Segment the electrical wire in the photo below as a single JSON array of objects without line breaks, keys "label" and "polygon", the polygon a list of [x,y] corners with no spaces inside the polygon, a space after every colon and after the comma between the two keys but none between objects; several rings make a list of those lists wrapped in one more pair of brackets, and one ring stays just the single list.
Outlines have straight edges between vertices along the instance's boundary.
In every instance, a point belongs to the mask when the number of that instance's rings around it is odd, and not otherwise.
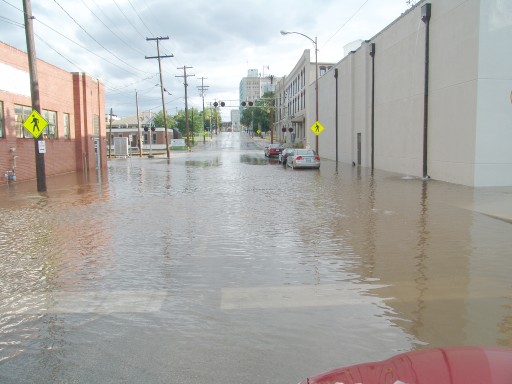
[{"label": "electrical wire", "polygon": [[155,35],[153,33],[146,24],[141,17],[139,13],[134,7],[131,1],[129,0],[128,1],[129,3],[135,13],[139,19],[146,28],[152,37],[153,36]]},{"label": "electrical wire", "polygon": [[143,54],[145,53],[140,50],[136,49],[134,45],[127,42],[115,33],[104,21],[100,19],[96,13],[83,1],[85,0],[81,0],[81,1],[84,5],[91,13],[94,17],[98,20],[117,38],[124,44],[129,48],[133,50],[142,55],[145,55]]},{"label": "electrical wire", "polygon": [[18,22],[11,19],[5,18],[7,17],[0,16],[0,19],[2,19],[6,22],[13,25],[23,28],[24,28],[24,24]]},{"label": "electrical wire", "polygon": [[112,0],[122,14],[125,18],[127,20],[128,24],[132,26],[137,33],[144,39],[145,37],[136,27],[127,16],[122,9],[118,4],[116,1],[117,0]]},{"label": "electrical wire", "polygon": [[336,31],[331,37],[327,39],[321,47],[322,49],[336,34],[350,22],[359,12],[368,2],[370,0],[365,0],[363,4],[355,11],[355,13],[350,16],[341,27],[336,30]]},{"label": "electrical wire", "polygon": [[121,62],[128,66],[129,67],[143,73],[149,73],[147,72],[133,66],[125,61],[119,57],[114,53],[107,48],[97,40],[88,32],[59,4],[57,0],[53,0],[72,21],[94,41],[101,47]]}]

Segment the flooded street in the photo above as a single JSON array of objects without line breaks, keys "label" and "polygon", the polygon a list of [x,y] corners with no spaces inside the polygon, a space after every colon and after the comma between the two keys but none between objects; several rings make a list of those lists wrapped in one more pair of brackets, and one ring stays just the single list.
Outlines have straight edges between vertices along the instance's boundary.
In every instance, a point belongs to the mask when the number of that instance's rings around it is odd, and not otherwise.
[{"label": "flooded street", "polygon": [[319,170],[292,170],[264,157],[262,146],[243,133],[223,133],[202,148],[170,158],[110,160],[107,174],[84,181],[83,175],[68,175],[47,179],[48,194],[39,195],[33,182],[0,187],[0,383],[248,383],[291,383],[338,366],[385,359],[399,352],[431,347],[468,345],[512,347],[512,188],[478,189],[377,171],[325,161]]}]

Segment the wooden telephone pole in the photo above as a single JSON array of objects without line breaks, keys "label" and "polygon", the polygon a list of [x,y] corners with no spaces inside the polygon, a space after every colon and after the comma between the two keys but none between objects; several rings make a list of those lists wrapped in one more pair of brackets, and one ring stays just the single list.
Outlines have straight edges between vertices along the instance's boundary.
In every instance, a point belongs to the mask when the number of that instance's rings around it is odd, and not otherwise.
[{"label": "wooden telephone pole", "polygon": [[187,77],[192,76],[196,76],[194,75],[187,75],[186,70],[188,68],[193,68],[191,67],[183,66],[176,69],[183,69],[185,75],[181,76],[176,75],[176,77],[183,77],[184,79],[185,95],[185,122],[186,126],[187,144],[187,148],[190,152],[191,149],[190,142],[190,133],[188,119],[188,102],[187,89],[188,85],[187,81]]},{"label": "wooden telephone pole", "polygon": [[[40,114],[41,113],[39,93],[39,86],[38,82],[36,58],[33,27],[32,20],[33,19],[30,0],[23,0],[24,15],[26,39],[27,43],[27,50],[29,69],[31,90],[32,108]],[[44,141],[43,135],[39,135],[39,139],[35,137],[35,158],[36,166],[37,188],[38,192],[46,192],[46,185],[45,168],[44,153],[40,153],[40,149],[39,141]]]},{"label": "wooden telephone pole", "polygon": [[[159,41],[161,40],[165,40],[169,39],[168,35],[167,37],[146,38],[147,41],[156,40],[157,44],[157,56],[145,56],[146,59],[151,59],[156,58],[158,59],[160,79],[161,94],[164,122],[165,132],[165,136],[166,148],[167,158],[170,158],[169,144],[168,133],[167,116],[165,108],[164,87],[162,77],[161,58],[173,57],[173,55],[166,55],[160,56]],[[150,140],[151,143],[151,137]]]}]

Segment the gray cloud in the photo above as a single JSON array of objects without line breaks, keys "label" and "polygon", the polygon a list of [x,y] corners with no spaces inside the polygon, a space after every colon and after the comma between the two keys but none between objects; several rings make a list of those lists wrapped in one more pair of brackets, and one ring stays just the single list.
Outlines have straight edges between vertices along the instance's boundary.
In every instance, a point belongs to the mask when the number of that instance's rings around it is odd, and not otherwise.
[{"label": "gray cloud", "polygon": [[[190,104],[200,106],[198,87],[200,77],[206,77],[205,84],[209,86],[208,99],[237,99],[239,82],[249,68],[265,69],[265,73],[280,76],[288,74],[305,48],[313,50],[313,45],[301,36],[280,36],[281,29],[298,31],[312,37],[318,36],[320,60],[337,62],[341,59],[342,46],[358,38],[368,39],[400,15],[406,8],[405,0],[347,0],[343,2],[336,0],[273,1],[265,0],[228,1],[191,0],[187,2],[172,0],[54,0],[43,2],[33,2],[34,28],[37,35],[36,50],[39,58],[70,71],[84,71],[103,81],[106,87],[106,108],[114,107],[114,112],[123,116],[135,113],[135,89],[138,93],[142,109],[155,108],[155,112],[161,109],[160,91],[157,60],[148,60],[144,56],[156,56],[156,41],[146,41],[146,37],[170,37],[161,41],[161,55],[174,54],[173,58],[162,59],[164,84],[173,96],[166,94],[167,108],[172,112],[184,106],[184,90],[182,72],[176,67],[191,66],[189,73],[197,76],[188,78]],[[3,0],[0,33],[4,42],[25,51],[26,47],[24,29],[19,26],[23,21],[22,6],[13,0]],[[357,15],[340,32],[334,33],[363,5]]]}]

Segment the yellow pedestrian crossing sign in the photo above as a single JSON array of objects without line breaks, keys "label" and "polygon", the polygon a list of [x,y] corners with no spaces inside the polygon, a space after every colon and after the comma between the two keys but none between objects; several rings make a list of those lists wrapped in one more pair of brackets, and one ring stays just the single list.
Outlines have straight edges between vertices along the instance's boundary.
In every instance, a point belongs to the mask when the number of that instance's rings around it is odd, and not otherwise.
[{"label": "yellow pedestrian crossing sign", "polygon": [[37,139],[41,134],[48,124],[48,122],[34,109],[27,119],[22,125]]},{"label": "yellow pedestrian crossing sign", "polygon": [[312,130],[314,134],[318,136],[324,129],[323,125],[318,121],[317,121],[311,126],[311,130]]}]

